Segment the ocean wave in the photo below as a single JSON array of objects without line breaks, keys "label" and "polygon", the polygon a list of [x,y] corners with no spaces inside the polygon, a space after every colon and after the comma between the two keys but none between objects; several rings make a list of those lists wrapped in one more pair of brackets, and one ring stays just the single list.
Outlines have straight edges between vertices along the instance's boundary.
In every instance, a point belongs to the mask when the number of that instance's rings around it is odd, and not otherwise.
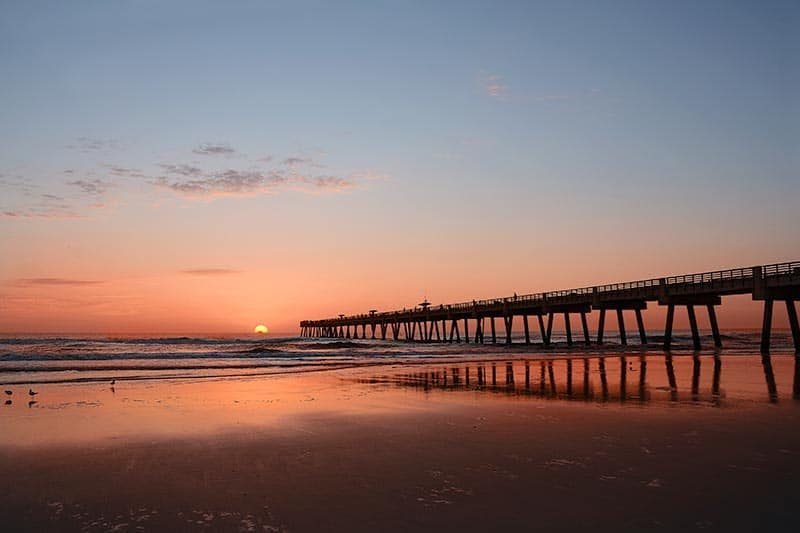
[{"label": "ocean wave", "polygon": [[307,343],[298,343],[293,345],[295,348],[303,350],[314,350],[333,349],[356,348],[368,348],[372,349],[377,346],[364,343],[360,343],[349,341],[327,341],[329,342]]}]

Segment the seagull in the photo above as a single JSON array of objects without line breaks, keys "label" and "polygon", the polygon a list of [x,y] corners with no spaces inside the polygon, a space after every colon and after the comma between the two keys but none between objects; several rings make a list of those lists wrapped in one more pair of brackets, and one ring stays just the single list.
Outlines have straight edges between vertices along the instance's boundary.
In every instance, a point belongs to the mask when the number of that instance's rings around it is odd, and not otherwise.
[{"label": "seagull", "polygon": [[38,394],[38,392],[36,392],[29,388],[29,390],[28,394],[32,397]]},{"label": "seagull", "polygon": [[4,390],[5,394],[11,396],[13,393],[13,391],[9,390]]}]

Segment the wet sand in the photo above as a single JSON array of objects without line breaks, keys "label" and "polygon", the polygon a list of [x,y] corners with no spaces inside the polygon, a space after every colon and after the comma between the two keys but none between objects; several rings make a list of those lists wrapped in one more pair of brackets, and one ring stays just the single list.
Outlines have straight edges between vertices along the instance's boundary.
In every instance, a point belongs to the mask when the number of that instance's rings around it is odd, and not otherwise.
[{"label": "wet sand", "polygon": [[[718,358],[706,356],[673,358],[678,390],[670,390],[664,357],[608,359],[602,364],[607,390],[602,387],[599,360],[591,360],[588,394],[582,394],[582,358],[569,363],[575,383],[568,389],[566,360],[554,361],[552,389],[548,371],[543,389],[539,390],[539,361],[530,362],[530,384],[524,381],[524,361],[513,362],[513,383],[506,382],[504,365],[498,363],[495,382],[476,383],[478,364],[471,365],[469,386],[462,366],[454,383],[452,369],[441,364],[251,379],[169,381],[161,383],[118,383],[113,393],[106,385],[42,386],[38,404],[5,406],[0,444],[0,521],[5,531],[139,531],[143,530],[320,531],[537,529],[542,530],[793,530],[800,516],[797,480],[800,469],[800,402],[793,399],[794,357],[773,357],[769,362],[773,385],[760,357]],[[643,361],[647,376],[640,381]]]}]

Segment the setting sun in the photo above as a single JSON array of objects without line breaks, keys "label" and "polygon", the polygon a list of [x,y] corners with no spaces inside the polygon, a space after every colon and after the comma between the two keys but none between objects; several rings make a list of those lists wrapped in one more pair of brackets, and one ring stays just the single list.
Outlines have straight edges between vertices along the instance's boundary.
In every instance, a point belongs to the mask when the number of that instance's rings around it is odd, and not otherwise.
[{"label": "setting sun", "polygon": [[264,325],[257,325],[254,329],[254,333],[259,334],[265,335],[269,332],[268,328]]}]

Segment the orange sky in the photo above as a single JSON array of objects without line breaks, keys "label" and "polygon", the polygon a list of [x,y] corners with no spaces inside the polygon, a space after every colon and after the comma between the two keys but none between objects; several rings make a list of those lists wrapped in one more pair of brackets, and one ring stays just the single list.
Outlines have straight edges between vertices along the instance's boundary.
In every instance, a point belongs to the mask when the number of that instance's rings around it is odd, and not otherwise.
[{"label": "orange sky", "polygon": [[[60,224],[61,232],[53,233],[49,224],[18,226],[11,240],[6,233],[4,253],[15,249],[14,260],[3,262],[4,278],[0,300],[0,330],[4,333],[57,333],[152,334],[247,333],[259,322],[268,325],[272,333],[296,333],[299,320],[377,309],[385,310],[412,306],[426,297],[435,304],[638,279],[753,264],[754,254],[737,261],[699,256],[694,261],[645,254],[628,256],[622,245],[588,246],[584,252],[571,247],[543,255],[535,248],[509,247],[507,252],[499,253],[506,243],[495,240],[496,253],[455,245],[452,240],[439,246],[426,237],[417,245],[401,236],[369,242],[369,227],[342,231],[342,240],[325,241],[336,232],[321,227],[318,241],[290,228],[264,237],[263,245],[254,240],[255,229],[237,235],[201,236],[188,229],[185,234],[165,236],[155,232],[117,237],[112,222],[80,221]],[[761,304],[746,297],[729,297],[718,311],[721,328],[759,328]],[[663,309],[652,303],[644,316],[649,329],[663,329]],[[785,311],[780,305],[775,312],[775,327],[786,327]],[[685,311],[678,310],[676,327],[686,327]],[[705,312],[700,311],[701,326],[706,324]],[[628,330],[635,325],[631,315]],[[597,318],[590,315],[592,328]],[[616,257],[628,258],[621,264]]]}]

